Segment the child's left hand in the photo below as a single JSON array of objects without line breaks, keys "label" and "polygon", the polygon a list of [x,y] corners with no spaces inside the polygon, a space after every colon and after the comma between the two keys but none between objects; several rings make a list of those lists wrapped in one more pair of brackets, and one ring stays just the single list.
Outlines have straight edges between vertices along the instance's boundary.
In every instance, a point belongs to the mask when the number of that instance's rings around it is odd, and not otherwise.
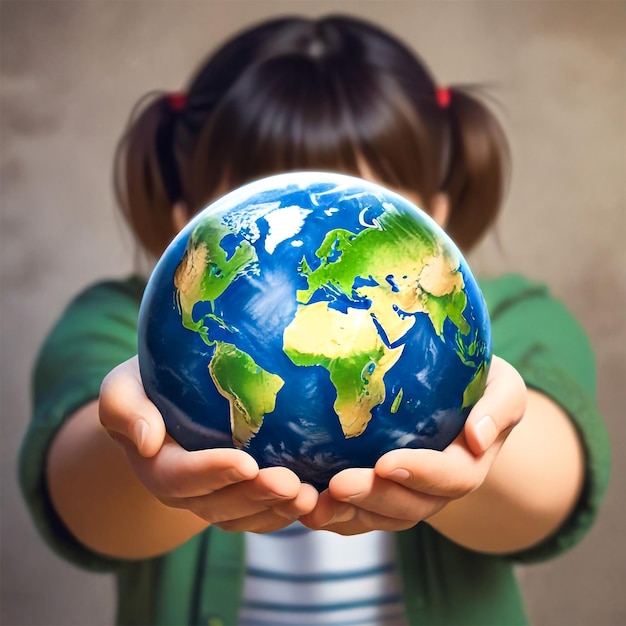
[{"label": "child's left hand", "polygon": [[373,469],[357,468],[344,470],[333,477],[327,490],[322,493],[315,509],[299,520],[309,528],[330,530],[346,536],[376,529],[397,531],[406,529],[436,514],[449,503],[477,490],[484,482],[508,435],[521,419],[526,408],[527,392],[524,382],[513,367],[494,355],[484,394],[472,410],[460,435],[443,452],[425,449],[396,449],[381,457]]}]

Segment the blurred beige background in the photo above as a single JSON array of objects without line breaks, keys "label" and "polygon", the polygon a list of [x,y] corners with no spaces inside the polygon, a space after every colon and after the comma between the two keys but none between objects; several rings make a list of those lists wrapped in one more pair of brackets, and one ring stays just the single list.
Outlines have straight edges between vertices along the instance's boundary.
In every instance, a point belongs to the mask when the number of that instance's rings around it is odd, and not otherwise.
[{"label": "blurred beige background", "polygon": [[109,181],[113,148],[132,105],[141,94],[153,88],[179,89],[199,59],[236,28],[272,14],[343,11],[370,18],[395,31],[425,57],[442,83],[486,82],[491,85],[513,145],[514,177],[497,238],[492,236],[469,260],[479,273],[515,270],[546,281],[577,315],[597,350],[600,402],[614,442],[614,466],[611,487],[598,523],[583,543],[560,559],[520,571],[533,624],[607,626],[625,624],[624,428],[625,414],[625,218],[626,4],[622,1],[452,1],[426,2],[389,0],[350,2],[248,1],[1,1],[1,142],[2,157],[1,288],[2,552],[2,625],[110,625],[113,613],[113,583],[108,577],[84,573],[58,559],[40,542],[26,513],[15,483],[16,454],[29,417],[29,374],[39,343],[70,297],[92,280],[131,272],[135,263],[134,246],[115,210]]}]

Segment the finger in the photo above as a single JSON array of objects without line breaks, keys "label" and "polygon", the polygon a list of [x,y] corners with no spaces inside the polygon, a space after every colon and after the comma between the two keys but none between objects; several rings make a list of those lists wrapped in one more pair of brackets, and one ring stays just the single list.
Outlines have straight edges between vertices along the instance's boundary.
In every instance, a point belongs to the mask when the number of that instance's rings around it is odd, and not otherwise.
[{"label": "finger", "polygon": [[130,440],[141,455],[145,457],[155,456],[163,444],[166,432],[164,422],[160,413],[157,408],[146,396],[140,377],[137,357],[133,357],[112,370],[104,379],[100,391],[99,408],[100,420],[105,429],[112,435],[118,434]]},{"label": "finger", "polygon": [[497,449],[492,449],[479,461],[463,442],[464,438],[463,434],[443,452],[425,449],[397,449],[382,456],[376,464],[375,472],[381,479],[386,479],[417,493],[427,496],[450,498],[460,498],[472,492],[483,482],[491,463],[491,457],[497,455]]},{"label": "finger", "polygon": [[250,516],[278,505],[295,499],[298,495],[301,484],[297,476],[288,469],[280,467],[273,467],[260,470],[257,476],[252,480],[245,481],[220,489],[209,495],[185,500],[185,506],[210,523],[215,524]]},{"label": "finger", "polygon": [[492,361],[484,394],[472,409],[465,424],[464,431],[468,446],[477,455],[482,454],[499,439],[503,440],[517,423],[522,419],[526,407],[527,397],[526,387],[521,377],[515,368],[502,359],[494,355]]},{"label": "finger", "polygon": [[221,529],[234,532],[249,531],[247,532],[264,533],[271,532],[287,526],[313,510],[318,499],[318,491],[309,484],[301,484],[299,493],[293,500],[277,505],[250,516],[224,522],[217,524]]},{"label": "finger", "polygon": [[373,470],[356,468],[343,471],[336,475],[331,482],[329,490],[334,499],[356,505],[360,519],[365,519],[361,512],[366,511],[376,517],[417,522],[432,514],[434,508],[440,505],[440,497],[411,488],[411,486],[381,477]]},{"label": "finger", "polygon": [[298,519],[304,515],[306,515],[313,511],[317,504],[319,499],[319,493],[312,485],[306,484],[301,484],[298,494],[295,498],[284,503],[280,503],[272,508],[279,515],[291,521]]},{"label": "finger", "polygon": [[495,355],[491,365],[485,392],[470,413],[464,428],[455,441],[442,452],[425,449],[401,449],[392,451],[382,456],[376,464],[375,471],[378,476],[394,481],[413,490],[436,496],[456,498],[466,495],[478,487],[483,481],[502,444],[514,426],[520,421],[525,409],[527,392],[522,379],[513,367]]},{"label": "finger", "polygon": [[320,496],[316,509],[309,515],[301,517],[300,522],[304,525],[315,530],[325,530],[344,535],[352,535],[375,530],[403,530],[409,528],[415,524],[416,520],[408,520],[398,519],[366,510],[352,504],[337,501],[333,499],[329,492],[323,492]]},{"label": "finger", "polygon": [[300,517],[300,522],[311,529],[326,529],[334,524],[352,520],[356,514],[356,507],[349,503],[340,502],[334,499],[327,490],[320,494],[314,509],[309,513]]},{"label": "finger", "polygon": [[157,455],[149,458],[144,458],[137,454],[128,453],[129,461],[135,472],[149,490],[166,503],[173,505],[169,500],[174,499],[200,497],[238,483],[254,479],[259,473],[258,465],[250,455],[243,451],[229,448],[219,448],[190,452],[184,449],[167,435],[164,445]]},{"label": "finger", "polygon": [[259,534],[273,532],[279,530],[288,526],[295,521],[281,516],[272,509],[268,509],[246,517],[221,522],[214,525],[225,531],[232,532],[251,532]]},{"label": "finger", "polygon": [[419,521],[398,519],[381,515],[362,509],[357,509],[355,517],[351,521],[335,523],[326,527],[325,529],[342,535],[352,535],[370,532],[374,530],[391,531],[402,531],[412,527]]}]

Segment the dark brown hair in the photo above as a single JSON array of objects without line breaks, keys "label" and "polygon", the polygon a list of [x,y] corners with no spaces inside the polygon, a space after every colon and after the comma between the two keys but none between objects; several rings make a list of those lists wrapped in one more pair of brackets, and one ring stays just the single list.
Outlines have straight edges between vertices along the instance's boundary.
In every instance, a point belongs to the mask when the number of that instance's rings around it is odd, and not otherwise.
[{"label": "dark brown hair", "polygon": [[263,175],[299,169],[314,169],[362,175],[364,164],[379,183],[414,193],[427,202],[439,191],[447,194],[451,205],[447,231],[462,249],[469,249],[483,236],[498,214],[508,172],[508,147],[500,125],[485,104],[466,90],[449,87],[449,102],[438,101],[436,82],[420,59],[406,46],[374,25],[350,17],[331,16],[320,19],[282,18],[260,24],[237,35],[210,56],[190,82],[183,108],[174,105],[166,93],[152,94],[139,103],[117,148],[114,183],[119,201],[142,246],[159,255],[174,235],[171,216],[172,205],[182,199],[194,214],[217,195]]}]

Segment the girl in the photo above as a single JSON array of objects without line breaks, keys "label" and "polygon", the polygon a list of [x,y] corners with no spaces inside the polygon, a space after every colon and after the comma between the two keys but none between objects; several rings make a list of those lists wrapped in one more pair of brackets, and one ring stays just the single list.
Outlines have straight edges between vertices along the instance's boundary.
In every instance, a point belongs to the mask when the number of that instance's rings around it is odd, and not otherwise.
[{"label": "girl", "polygon": [[[94,285],[72,303],[43,346],[35,374],[35,414],[21,453],[21,483],[33,514],[46,539],[66,557],[91,568],[115,571],[119,584],[119,624],[516,624],[526,622],[513,571],[514,563],[551,557],[578,541],[590,526],[606,485],[608,458],[605,430],[596,408],[593,363],[583,331],[543,287],[514,275],[481,283],[491,313],[495,354],[485,394],[473,409],[461,434],[445,451],[395,450],[382,457],[374,468],[353,468],[337,474],[321,495],[286,468],[261,468],[242,450],[185,451],[166,434],[161,416],[144,394],[135,357],[137,313],[145,281],[138,277]],[[496,119],[484,104],[464,89],[439,88],[424,65],[407,47],[375,26],[345,16],[320,19],[277,19],[254,27],[230,40],[201,66],[184,93],[152,95],[141,103],[120,143],[116,159],[116,188],[121,206],[142,247],[157,257],[180,228],[212,199],[241,184],[267,174],[298,169],[334,170],[377,181],[410,197],[428,210],[466,252],[470,250],[494,223],[508,172],[507,143]]]}]

